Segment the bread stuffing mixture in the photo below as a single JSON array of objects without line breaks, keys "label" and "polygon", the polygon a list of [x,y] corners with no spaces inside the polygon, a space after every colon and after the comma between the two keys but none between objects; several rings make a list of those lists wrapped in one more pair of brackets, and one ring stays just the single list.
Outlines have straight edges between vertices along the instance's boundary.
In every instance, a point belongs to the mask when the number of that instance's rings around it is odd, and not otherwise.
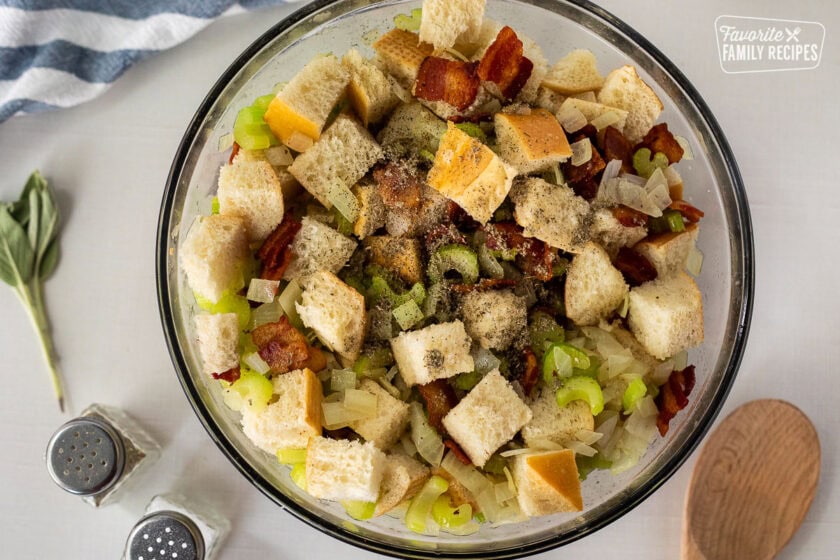
[{"label": "bread stuffing mixture", "polygon": [[687,402],[696,378],[685,351],[703,341],[702,299],[695,281],[703,258],[695,246],[703,212],[686,202],[677,163],[691,157],[689,143],[657,121],[663,106],[654,92],[629,64],[602,75],[593,52],[575,49],[551,65],[534,41],[484,16],[484,0],[426,0],[421,8],[403,16],[364,53],[356,50],[312,59],[290,80],[238,111],[229,162],[221,168],[210,214],[196,219],[179,249],[180,264],[196,300],[195,330],[204,371],[219,383],[226,405],[241,413],[242,429],[255,446],[276,457],[298,486],[316,498],[338,501],[355,520],[390,514],[418,533],[473,534],[483,523],[500,524],[585,508],[580,484],[594,468],[621,472],[632,468]]}]

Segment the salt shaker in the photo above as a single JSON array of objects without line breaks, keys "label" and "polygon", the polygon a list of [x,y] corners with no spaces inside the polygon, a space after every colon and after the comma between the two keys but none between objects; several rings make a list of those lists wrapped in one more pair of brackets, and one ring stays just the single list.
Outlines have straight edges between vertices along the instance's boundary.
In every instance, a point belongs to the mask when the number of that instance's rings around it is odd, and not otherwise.
[{"label": "salt shaker", "polygon": [[186,560],[213,560],[230,528],[229,522],[218,513],[204,506],[197,504],[178,494],[156,495],[146,509],[146,513],[134,527],[128,537],[124,554],[124,560],[161,560],[165,559]]},{"label": "salt shaker", "polygon": [[97,404],[93,404],[82,412],[80,416],[61,426],[51,438],[47,448],[46,457],[47,468],[54,481],[63,489],[82,498],[86,502],[96,507],[116,502],[128,483],[160,457],[160,447],[134,420],[118,409]]}]

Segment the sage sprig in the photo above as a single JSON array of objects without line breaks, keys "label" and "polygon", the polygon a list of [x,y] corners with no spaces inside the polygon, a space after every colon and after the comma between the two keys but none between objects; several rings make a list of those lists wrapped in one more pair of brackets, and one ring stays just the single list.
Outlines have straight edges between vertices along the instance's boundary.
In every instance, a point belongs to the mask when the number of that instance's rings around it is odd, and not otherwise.
[{"label": "sage sprig", "polygon": [[59,212],[53,192],[47,182],[36,170],[29,178],[18,200],[13,203],[0,202],[0,278],[14,289],[23,304],[38,335],[61,411],[63,411],[64,395],[43,297],[42,283],[53,274],[59,259]]}]

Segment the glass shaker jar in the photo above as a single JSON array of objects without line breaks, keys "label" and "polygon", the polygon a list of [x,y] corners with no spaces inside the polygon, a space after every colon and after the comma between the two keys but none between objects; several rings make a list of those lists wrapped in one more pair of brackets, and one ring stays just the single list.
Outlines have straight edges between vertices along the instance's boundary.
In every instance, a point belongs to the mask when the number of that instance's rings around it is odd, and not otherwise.
[{"label": "glass shaker jar", "polygon": [[230,528],[229,522],[217,512],[205,506],[193,502],[178,494],[167,494],[154,497],[146,508],[146,513],[134,527],[128,537],[123,559],[130,560],[174,559],[179,560],[213,560],[217,553]]},{"label": "glass shaker jar", "polygon": [[116,502],[126,487],[126,483],[155,462],[160,457],[160,447],[138,424],[121,410],[97,404],[93,404],[83,411],[80,416],[61,426],[51,438],[46,451],[47,468],[54,481],[65,491],[80,496],[86,502],[96,507]]}]

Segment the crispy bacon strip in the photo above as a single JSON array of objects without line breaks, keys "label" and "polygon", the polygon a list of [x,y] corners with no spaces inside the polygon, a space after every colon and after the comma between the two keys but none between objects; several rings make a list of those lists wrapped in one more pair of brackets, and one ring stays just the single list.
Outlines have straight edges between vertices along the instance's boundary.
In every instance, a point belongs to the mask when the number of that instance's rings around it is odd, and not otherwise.
[{"label": "crispy bacon strip", "polygon": [[443,442],[444,446],[451,450],[458,460],[464,464],[469,466],[473,464],[470,459],[463,450],[454,440],[450,439],[444,439]]},{"label": "crispy bacon strip", "polygon": [[238,380],[241,374],[240,367],[236,366],[222,373],[212,373],[212,378],[218,380],[223,380],[229,383],[233,383]]},{"label": "crispy bacon strip", "polygon": [[602,146],[605,161],[620,160],[622,163],[621,172],[635,174],[632,164],[632,146],[623,134],[613,126],[610,126],[605,129],[603,137]]},{"label": "crispy bacon strip", "polygon": [[524,369],[520,381],[524,392],[527,397],[531,394],[539,379],[539,368],[538,368],[536,355],[530,347],[526,347],[523,353]]},{"label": "crispy bacon strip", "polygon": [[695,384],[695,366],[691,365],[682,370],[672,372],[665,384],[660,387],[660,392],[655,401],[659,411],[656,423],[661,436],[665,436],[668,431],[670,420],[674,418],[677,413],[688,405],[688,398]]},{"label": "crispy bacon strip", "polygon": [[506,26],[501,29],[496,38],[484,54],[478,66],[477,74],[483,80],[492,82],[496,84],[505,100],[511,100],[518,94],[528,80],[533,69],[533,62],[523,56],[523,44],[510,26]]},{"label": "crispy bacon strip", "polygon": [[512,287],[516,285],[516,281],[511,279],[489,279],[485,278],[474,284],[453,284],[451,287],[452,291],[459,294],[465,294],[475,290],[482,291]]},{"label": "crispy bacon strip", "polygon": [[385,164],[374,169],[373,176],[378,191],[385,205],[389,207],[399,207],[412,209],[417,208],[421,205],[423,197],[423,181],[407,167],[396,162],[390,161]]},{"label": "crispy bacon strip", "polygon": [[259,278],[270,280],[280,280],[292,257],[290,246],[295,236],[301,227],[301,223],[294,218],[291,213],[287,213],[281,222],[268,237],[258,251],[257,256],[263,265]]},{"label": "crispy bacon strip", "polygon": [[429,424],[440,432],[445,432],[442,422],[443,418],[458,404],[458,400],[452,388],[445,379],[438,379],[430,383],[418,386],[418,391],[425,402],[429,417]]},{"label": "crispy bacon strip", "polygon": [[553,276],[553,268],[555,252],[549,245],[535,238],[527,237],[522,234],[522,228],[514,222],[501,222],[493,224],[489,224],[483,228],[487,235],[487,247],[496,250],[517,249],[516,264],[526,275],[534,277],[542,281],[549,281]]},{"label": "crispy bacon strip", "polygon": [[695,223],[699,222],[702,217],[704,217],[704,212],[682,200],[674,200],[669,207],[671,209],[676,210],[682,214],[684,218],[690,222]]},{"label": "crispy bacon strip", "polygon": [[589,200],[596,197],[598,189],[598,182],[596,178],[607,165],[596,148],[593,134],[595,130],[592,125],[588,125],[575,134],[569,142],[573,143],[588,137],[592,143],[591,151],[592,155],[589,161],[579,166],[571,165],[571,159],[564,161],[561,166],[565,179],[577,195]]},{"label": "crispy bacon strip", "polygon": [[472,231],[480,227],[480,223],[476,221],[459,205],[455,201],[449,200],[447,208],[447,217],[448,221],[456,226],[460,230],[467,230]]},{"label": "crispy bacon strip", "polygon": [[240,146],[237,142],[233,142],[232,148],[228,163],[228,164],[232,164],[235,158],[238,154],[240,150]]},{"label": "crispy bacon strip", "polygon": [[269,366],[272,374],[280,374],[306,367],[317,372],[326,366],[326,359],[320,349],[310,346],[303,334],[291,325],[287,317],[283,316],[276,322],[265,324],[255,328],[252,332],[252,338],[258,349],[258,353]]},{"label": "crispy bacon strip", "polygon": [[632,287],[638,286],[645,282],[657,279],[657,271],[645,256],[631,248],[627,247],[622,247],[619,251],[615,260],[614,265],[622,274],[628,284]]},{"label": "crispy bacon strip", "polygon": [[429,101],[443,101],[453,106],[459,110],[463,110],[470,106],[476,99],[481,81],[476,72],[477,63],[470,63],[450,60],[433,56],[429,56],[424,59],[420,67],[414,86],[414,93],[415,97]]},{"label": "crispy bacon strip", "polygon": [[634,148],[634,152],[639,149],[645,147],[651,150],[652,155],[658,152],[664,153],[670,163],[675,163],[680,161],[684,155],[684,151],[671,132],[669,131],[666,123],[661,123],[651,128],[639,144]]},{"label": "crispy bacon strip", "polygon": [[618,220],[620,224],[626,227],[633,227],[646,226],[649,220],[649,216],[641,212],[623,205],[622,205],[611,208],[612,215]]}]

